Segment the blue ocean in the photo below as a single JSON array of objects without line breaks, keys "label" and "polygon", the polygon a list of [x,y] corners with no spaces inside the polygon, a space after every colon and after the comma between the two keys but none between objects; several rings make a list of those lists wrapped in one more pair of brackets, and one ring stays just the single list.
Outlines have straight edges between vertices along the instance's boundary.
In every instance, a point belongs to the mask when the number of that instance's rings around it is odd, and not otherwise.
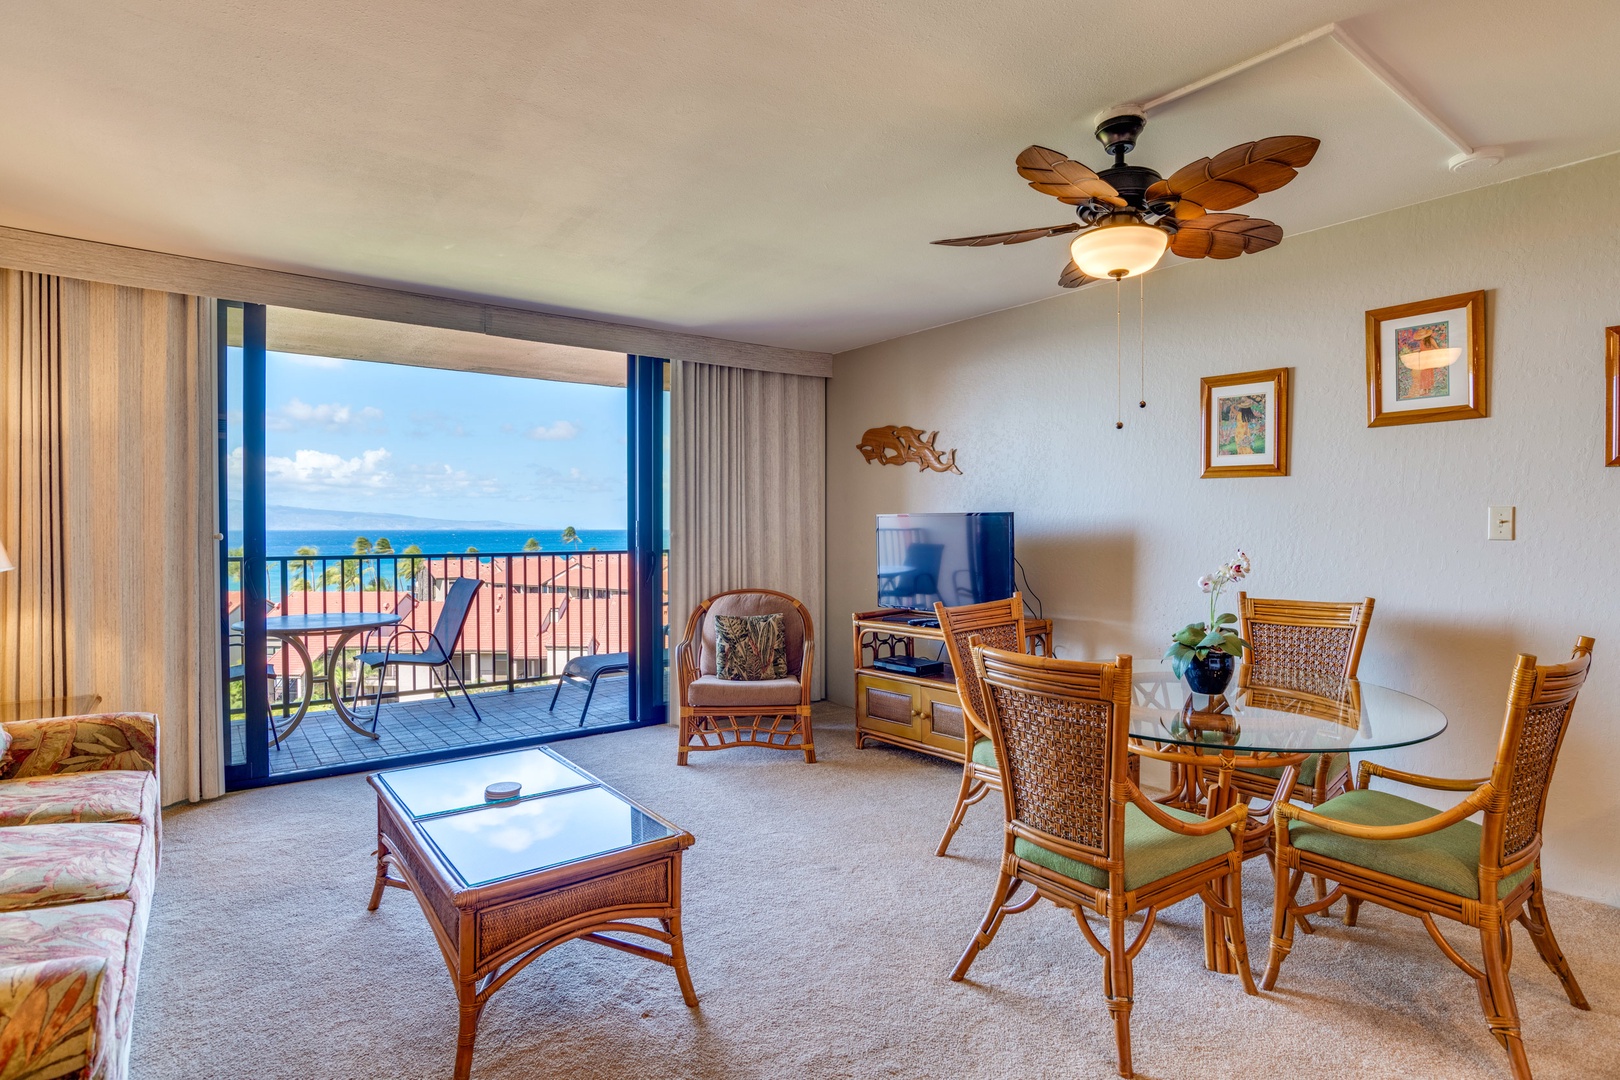
[{"label": "blue ocean", "polygon": [[[354,554],[358,537],[366,538],[373,550],[379,540],[386,539],[396,554],[413,544],[429,555],[462,554],[475,548],[480,555],[522,553],[528,540],[535,539],[544,553],[567,554],[588,551],[623,551],[627,549],[626,530],[577,529],[578,543],[564,543],[561,530],[407,529],[374,531],[321,529],[266,530],[267,556],[291,556],[299,553],[299,548],[312,548],[320,556],[338,556]],[[227,541],[233,551],[242,547],[242,533],[232,530]]]}]

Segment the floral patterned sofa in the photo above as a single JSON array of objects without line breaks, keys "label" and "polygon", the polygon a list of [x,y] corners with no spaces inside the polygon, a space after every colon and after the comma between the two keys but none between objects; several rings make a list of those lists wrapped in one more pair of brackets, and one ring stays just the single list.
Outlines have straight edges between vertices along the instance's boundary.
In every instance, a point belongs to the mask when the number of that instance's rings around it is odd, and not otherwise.
[{"label": "floral patterned sofa", "polygon": [[0,1080],[123,1080],[127,1076],[133,1002],[160,841],[157,717],[147,714],[101,714],[0,724]]}]

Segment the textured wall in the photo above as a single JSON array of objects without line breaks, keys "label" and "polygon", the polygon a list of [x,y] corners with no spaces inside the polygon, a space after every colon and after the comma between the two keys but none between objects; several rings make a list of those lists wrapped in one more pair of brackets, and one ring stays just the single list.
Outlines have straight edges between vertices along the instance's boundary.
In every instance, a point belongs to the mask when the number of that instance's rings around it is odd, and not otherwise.
[{"label": "textured wall", "polygon": [[[1620,904],[1620,836],[1604,823],[1620,812],[1620,792],[1607,774],[1620,755],[1620,624],[1613,553],[1620,471],[1603,468],[1603,327],[1620,322],[1620,155],[1287,239],[1280,248],[1254,257],[1171,267],[1148,276],[1148,410],[1135,409],[1134,318],[1126,319],[1127,428],[1114,430],[1114,292],[1108,285],[841,354],[828,394],[828,638],[845,613],[875,604],[873,514],[900,511],[1015,510],[1019,555],[1056,626],[1060,656],[1091,659],[1124,651],[1156,660],[1170,632],[1201,615],[1196,579],[1243,546],[1254,560],[1250,592],[1327,600],[1374,595],[1378,603],[1360,673],[1368,680],[1408,690],[1440,705],[1451,728],[1431,744],[1377,755],[1391,764],[1457,776],[1483,776],[1492,761],[1515,652],[1561,661],[1580,632],[1597,638],[1594,672],[1575,715],[1548,811],[1549,886]],[[1490,418],[1376,429],[1365,426],[1364,310],[1482,288],[1489,290]],[[1200,480],[1199,377],[1279,365],[1295,369],[1291,477]],[[866,464],[854,447],[864,429],[883,422],[940,430],[939,447],[958,447],[962,477]],[[1485,540],[1488,504],[1518,506],[1518,541]],[[851,702],[852,677],[845,649],[827,647],[829,696]],[[1056,241],[1020,249],[1026,258],[1064,260]],[[1135,283],[1125,288],[1127,314],[1135,314]]]}]

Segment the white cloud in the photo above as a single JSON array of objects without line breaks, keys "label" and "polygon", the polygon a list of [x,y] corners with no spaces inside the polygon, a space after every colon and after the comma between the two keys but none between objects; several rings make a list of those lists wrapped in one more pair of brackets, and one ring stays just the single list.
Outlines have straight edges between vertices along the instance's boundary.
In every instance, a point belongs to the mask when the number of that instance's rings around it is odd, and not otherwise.
[{"label": "white cloud", "polygon": [[408,486],[412,494],[437,496],[492,497],[504,494],[504,488],[499,478],[477,475],[446,464],[439,463],[428,465],[414,465],[409,468]]},{"label": "white cloud", "polygon": [[333,431],[373,432],[383,430],[381,423],[383,411],[369,406],[355,409],[349,405],[333,403],[309,405],[294,396],[283,408],[266,413],[266,426],[268,430],[287,431],[306,429]]},{"label": "white cloud", "polygon": [[529,438],[541,441],[554,441],[569,440],[578,436],[581,430],[579,426],[568,420],[559,420],[550,425],[542,425],[532,428],[526,433]]},{"label": "white cloud", "polygon": [[394,485],[395,475],[386,467],[392,455],[383,447],[364,451],[359,456],[348,458],[319,450],[299,449],[290,457],[268,455],[265,460],[266,484],[304,491],[335,490],[387,490]]}]

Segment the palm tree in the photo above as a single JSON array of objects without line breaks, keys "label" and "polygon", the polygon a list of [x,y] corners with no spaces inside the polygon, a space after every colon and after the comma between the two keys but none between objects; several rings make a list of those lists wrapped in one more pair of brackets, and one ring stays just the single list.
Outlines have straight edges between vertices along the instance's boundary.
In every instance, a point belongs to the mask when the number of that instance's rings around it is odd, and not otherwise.
[{"label": "palm tree", "polygon": [[303,561],[293,562],[291,566],[292,579],[290,588],[294,591],[309,591],[314,587],[311,578],[311,564],[308,558],[318,555],[318,549],[312,546],[305,545],[296,549],[295,555],[301,557]]},{"label": "palm tree", "polygon": [[531,537],[524,544],[522,550],[526,553],[538,552],[542,550],[541,546],[537,538]]},{"label": "palm tree", "polygon": [[392,554],[394,550],[390,540],[386,537],[382,537],[377,540],[373,550],[377,554]]},{"label": "palm tree", "polygon": [[[426,573],[428,562],[424,559],[413,557],[402,559],[405,568],[402,576],[407,576],[412,584],[411,592],[414,596],[417,591],[417,587]],[[405,556],[418,556],[422,555],[422,550],[418,544],[412,543],[402,550],[401,554]]]},{"label": "palm tree", "polygon": [[583,543],[582,539],[573,526],[568,526],[563,529],[561,535],[561,542],[565,544],[574,544],[576,548]]},{"label": "palm tree", "polygon": [[367,538],[363,536],[357,536],[354,541],[353,546],[353,550],[356,555],[363,555],[372,553],[373,549],[372,542]]},{"label": "palm tree", "polygon": [[466,550],[466,554],[479,554],[479,549],[474,546],[468,546]]}]

